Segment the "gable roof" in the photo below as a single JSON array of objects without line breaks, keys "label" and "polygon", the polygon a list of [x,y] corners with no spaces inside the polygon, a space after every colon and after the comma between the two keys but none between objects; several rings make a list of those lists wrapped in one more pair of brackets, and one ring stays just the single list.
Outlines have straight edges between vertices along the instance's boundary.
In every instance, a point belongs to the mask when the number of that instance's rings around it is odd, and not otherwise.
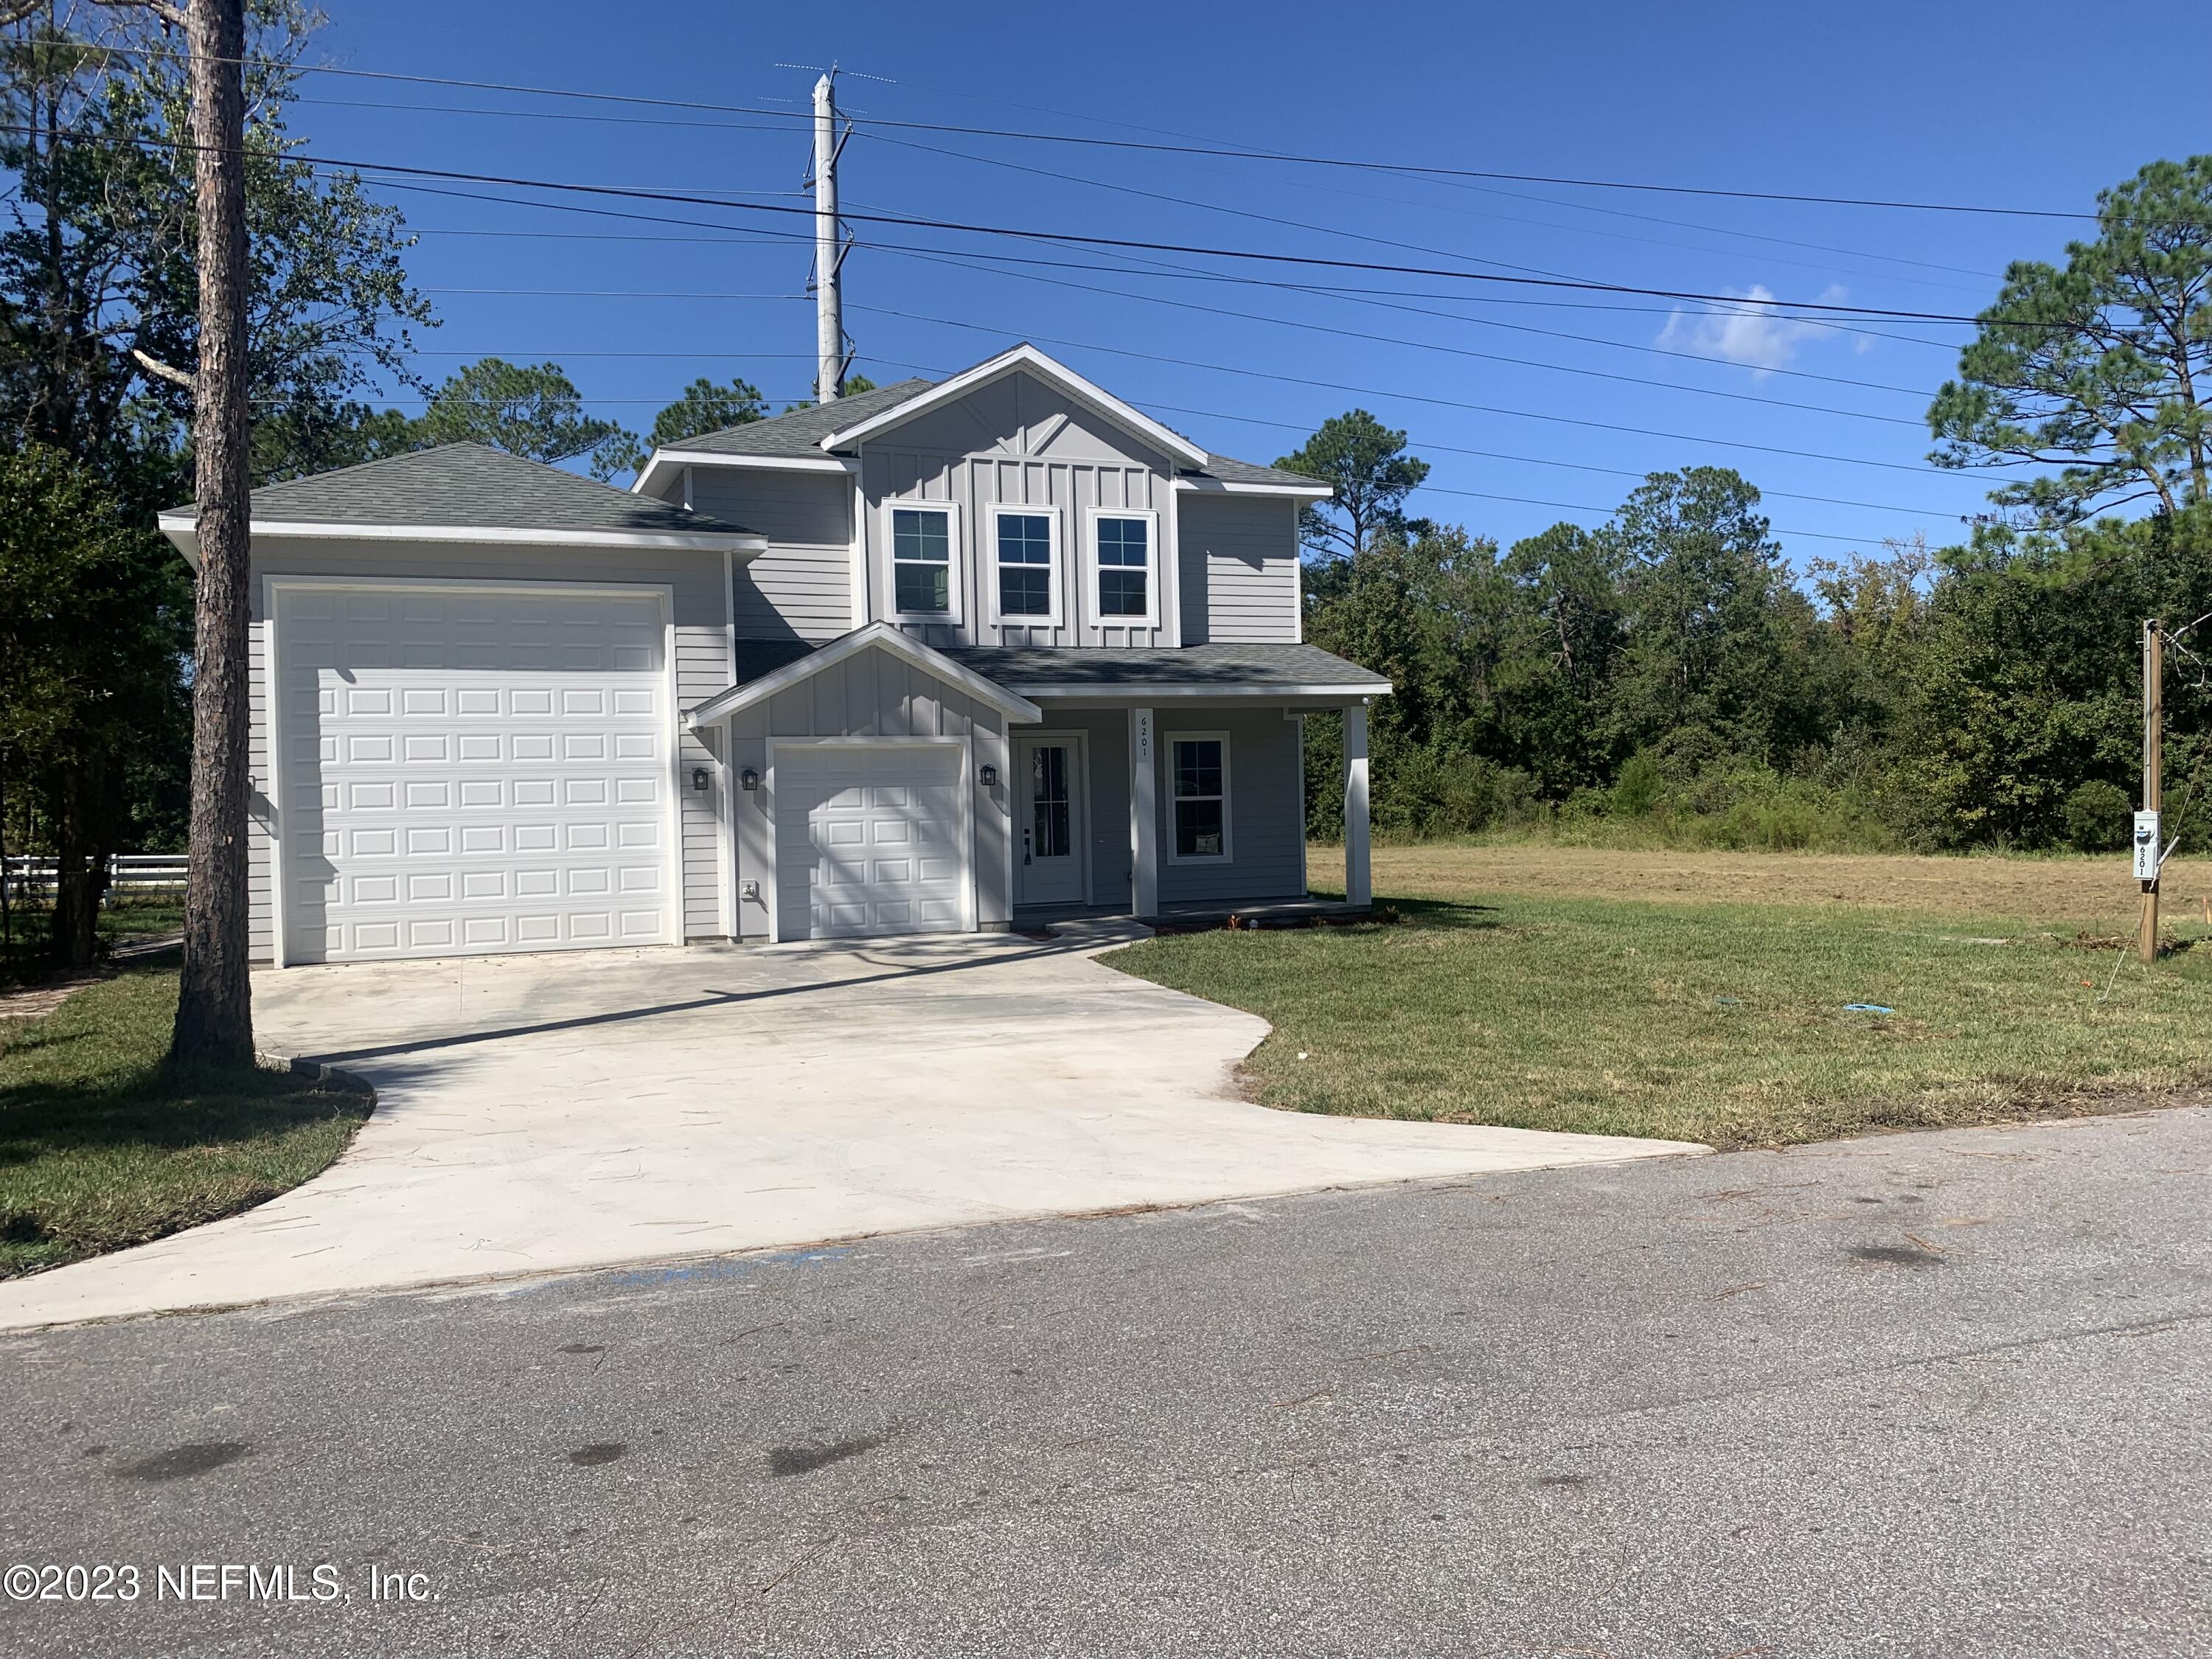
[{"label": "gable roof", "polygon": [[1003,373],[1033,365],[1065,390],[1079,382],[1085,404],[1103,400],[1122,413],[1114,416],[1119,423],[1140,422],[1139,433],[1158,447],[1172,440],[1184,474],[1204,486],[1209,480],[1234,489],[1238,485],[1325,491],[1327,484],[1303,475],[1199,450],[1169,429],[1035,349],[1026,346],[1000,355],[942,382],[916,378],[659,447],[633,488],[642,493],[658,470],[684,461],[722,458],[733,462],[783,463],[810,470],[830,471],[838,465],[825,452],[827,441],[851,442],[856,431],[875,426],[884,417],[908,418],[946,399]]},{"label": "gable roof", "polygon": [[1206,453],[1180,435],[1028,343],[1024,343],[890,407],[867,415],[856,415],[820,440],[823,450],[843,448],[953,401],[985,385],[1012,374],[1026,373],[1057,388],[1061,392],[1184,466],[1201,466]]},{"label": "gable roof", "polygon": [[913,638],[889,623],[878,621],[851,631],[763,675],[738,684],[689,710],[686,717],[694,727],[718,720],[758,703],[862,651],[872,648],[885,650],[1000,710],[1016,723],[1033,724],[1042,720],[1042,711],[1032,702],[945,653]]},{"label": "gable roof", "polygon": [[[478,444],[466,441],[414,452],[263,487],[250,496],[250,518],[255,532],[380,538],[402,536],[435,540],[556,540],[622,544],[759,550],[766,539],[744,527]],[[192,538],[198,509],[189,504],[160,514],[161,527],[181,547]]]}]

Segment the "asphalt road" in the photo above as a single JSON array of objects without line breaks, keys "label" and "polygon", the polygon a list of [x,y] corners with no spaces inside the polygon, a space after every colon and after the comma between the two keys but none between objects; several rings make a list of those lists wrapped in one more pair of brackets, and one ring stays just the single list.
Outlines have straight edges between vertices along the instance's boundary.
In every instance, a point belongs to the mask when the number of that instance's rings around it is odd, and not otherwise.
[{"label": "asphalt road", "polygon": [[10,1654],[1604,1656],[2203,1656],[2212,1644],[2212,1109],[1875,1139],[1826,1147],[1352,1192],[1177,1212],[986,1228],[668,1271],[601,1273],[483,1290],[126,1323],[0,1340],[0,1563],[135,1566],[138,1601],[0,1604],[0,1650]]}]

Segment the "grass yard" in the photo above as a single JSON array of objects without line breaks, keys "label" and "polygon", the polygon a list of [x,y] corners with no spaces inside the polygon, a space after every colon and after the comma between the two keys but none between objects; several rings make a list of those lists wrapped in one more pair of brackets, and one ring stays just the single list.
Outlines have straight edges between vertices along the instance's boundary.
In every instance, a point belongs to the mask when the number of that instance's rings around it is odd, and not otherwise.
[{"label": "grass yard", "polygon": [[[2140,896],[2124,854],[1948,857],[1686,850],[1624,850],[1522,842],[1468,842],[1376,847],[1371,854],[1375,892],[1440,900],[1483,900],[1499,894],[1631,899],[1695,903],[1725,902],[1808,906],[1875,906],[1969,915],[1997,916],[2102,933],[2134,930]],[[2183,937],[2207,933],[2207,902],[2212,902],[2212,860],[2176,858],[2167,866],[2162,887],[2167,927]],[[1342,892],[1342,848],[1316,846],[1310,850],[1309,870],[1315,889]]]},{"label": "grass yard", "polygon": [[[2151,970],[2127,958],[2108,1001],[2099,1001],[2120,953],[2082,939],[2115,928],[2098,872],[2069,872],[2066,860],[1833,859],[1783,854],[1601,854],[1582,893],[1546,848],[1547,867],[1507,856],[1525,849],[1468,846],[1378,849],[1375,889],[1405,920],[1343,928],[1199,933],[1149,940],[1103,958],[1122,970],[1261,1014],[1276,1030],[1247,1064],[1254,1097],[1287,1109],[1687,1139],[1726,1147],[1798,1143],[1871,1130],[2094,1111],[2212,1085],[2212,944],[2176,950]],[[1954,878],[1964,872],[2010,907],[1966,905]],[[1883,1005],[1893,1013],[1850,1012],[1852,1002]]]},{"label": "grass yard", "polygon": [[131,969],[79,991],[51,1014],[0,1031],[0,1277],[15,1276],[149,1240],[249,1207],[295,1186],[325,1168],[348,1145],[369,1109],[368,1097],[273,1070],[182,1072],[164,1064],[178,986],[173,963]]},{"label": "grass yard", "polygon": [[[174,937],[183,929],[183,894],[179,891],[125,891],[114,892],[100,911],[96,929],[104,949]],[[7,937],[0,944],[0,985],[16,982],[35,983],[52,976],[47,956],[51,907],[45,902],[19,898],[12,905]]]}]

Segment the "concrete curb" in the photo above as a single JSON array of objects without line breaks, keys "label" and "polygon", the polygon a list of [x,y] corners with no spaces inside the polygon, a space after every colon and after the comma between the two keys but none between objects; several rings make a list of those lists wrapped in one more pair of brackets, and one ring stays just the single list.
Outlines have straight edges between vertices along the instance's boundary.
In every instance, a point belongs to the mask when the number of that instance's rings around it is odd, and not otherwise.
[{"label": "concrete curb", "polygon": [[257,1065],[268,1069],[283,1070],[323,1083],[333,1084],[366,1094],[370,1103],[370,1115],[374,1115],[380,1099],[374,1086],[354,1073],[311,1060],[257,1050],[253,1057]]}]

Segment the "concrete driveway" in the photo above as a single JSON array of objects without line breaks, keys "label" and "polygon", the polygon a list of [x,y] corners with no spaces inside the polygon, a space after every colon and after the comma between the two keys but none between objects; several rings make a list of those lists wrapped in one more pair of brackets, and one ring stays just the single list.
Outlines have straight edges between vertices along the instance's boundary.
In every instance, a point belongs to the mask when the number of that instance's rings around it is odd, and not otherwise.
[{"label": "concrete driveway", "polygon": [[0,1328],[703,1255],[907,1230],[1666,1155],[1704,1150],[1679,1143],[1282,1114],[1234,1097],[1231,1071],[1268,1030],[1260,1018],[1126,976],[1090,958],[1108,939],[1094,933],[1051,939],[969,934],[766,949],[704,947],[298,969],[256,975],[256,1023],[264,1048],[337,1064],[374,1085],[380,1103],[349,1154],[319,1178],[252,1212],[139,1248],[0,1287]]}]

